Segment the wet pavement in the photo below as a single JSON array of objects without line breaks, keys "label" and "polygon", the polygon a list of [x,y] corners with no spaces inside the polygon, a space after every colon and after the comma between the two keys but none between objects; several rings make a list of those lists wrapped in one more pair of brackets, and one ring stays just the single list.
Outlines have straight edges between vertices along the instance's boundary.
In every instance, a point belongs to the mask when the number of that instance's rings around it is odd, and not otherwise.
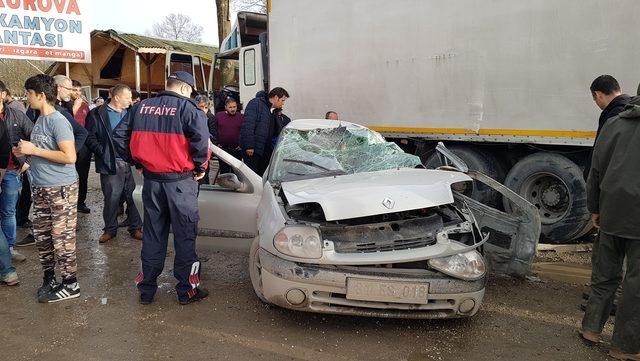
[{"label": "wet pavement", "polygon": [[138,304],[135,295],[134,278],[139,269],[140,242],[129,238],[123,228],[115,241],[102,245],[97,242],[102,226],[100,198],[97,177],[92,173],[89,204],[92,214],[79,216],[78,249],[79,277],[82,293],[79,299],[53,304],[37,304],[35,293],[41,282],[41,272],[35,247],[20,248],[29,259],[17,266],[22,284],[14,288],[0,286],[0,341],[3,350],[0,360],[352,360],[607,360],[604,351],[584,345],[575,334],[582,315],[578,307],[585,286],[546,279],[517,280],[493,276],[488,284],[485,302],[480,312],[471,319],[428,321],[373,319],[292,312],[261,303],[253,293],[247,270],[247,256],[241,253],[220,252],[201,242],[199,255],[203,261],[202,284],[212,292],[209,298],[197,304],[181,306],[177,303],[172,272],[172,251],[167,260],[165,271],[159,280],[161,287],[153,304],[144,306]]}]

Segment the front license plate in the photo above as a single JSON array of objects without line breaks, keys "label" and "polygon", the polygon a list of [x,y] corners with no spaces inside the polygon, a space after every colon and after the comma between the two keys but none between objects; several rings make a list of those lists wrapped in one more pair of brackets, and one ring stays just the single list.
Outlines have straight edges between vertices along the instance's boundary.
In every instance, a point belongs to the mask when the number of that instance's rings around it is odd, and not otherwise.
[{"label": "front license plate", "polygon": [[418,283],[391,281],[383,281],[367,279],[348,278],[347,283],[347,291],[346,298],[352,300],[402,303],[421,304],[426,304],[428,301],[427,297],[428,295],[429,283]]}]

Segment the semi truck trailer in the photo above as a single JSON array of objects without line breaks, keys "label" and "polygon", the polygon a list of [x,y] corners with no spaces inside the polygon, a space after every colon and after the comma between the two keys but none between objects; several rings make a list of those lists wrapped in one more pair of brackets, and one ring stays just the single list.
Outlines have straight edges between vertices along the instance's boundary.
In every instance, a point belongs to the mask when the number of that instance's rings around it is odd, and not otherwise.
[{"label": "semi truck trailer", "polygon": [[[224,41],[217,56],[218,64],[232,61],[239,71],[227,84],[213,84],[209,88],[239,93],[241,103],[246,104],[259,91],[279,86],[291,93],[284,112],[292,118],[321,118],[329,110],[336,111],[341,119],[365,125],[421,157],[426,166],[438,166],[439,159],[433,148],[441,140],[472,169],[477,170],[508,186],[539,209],[542,223],[541,242],[557,243],[571,241],[592,232],[592,227],[586,205],[586,187],[583,173],[596,133],[599,108],[594,104],[589,88],[592,80],[601,74],[610,74],[617,78],[624,89],[636,90],[639,80],[640,47],[629,41],[630,35],[640,31],[640,7],[632,0],[620,0],[615,5],[595,0],[473,1],[389,0],[271,0],[266,14],[240,12],[231,33]],[[474,183],[464,193],[484,203],[512,211],[512,205],[493,190]]]}]

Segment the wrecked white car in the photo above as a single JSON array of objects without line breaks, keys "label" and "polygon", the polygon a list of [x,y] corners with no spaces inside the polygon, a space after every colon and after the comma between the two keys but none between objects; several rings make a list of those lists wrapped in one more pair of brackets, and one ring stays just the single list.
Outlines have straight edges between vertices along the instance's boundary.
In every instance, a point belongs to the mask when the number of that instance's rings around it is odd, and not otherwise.
[{"label": "wrecked white car", "polygon": [[[282,132],[265,176],[262,180],[243,163],[216,147],[211,146],[219,160],[230,165],[236,174],[221,174],[216,185],[202,187],[199,196],[200,216],[199,235],[219,238],[226,246],[251,239],[249,266],[252,284],[257,296],[265,302],[294,310],[367,316],[417,318],[447,318],[472,316],[478,311],[483,299],[488,270],[522,276],[527,274],[534,256],[540,229],[539,215],[536,208],[505,187],[482,174],[468,171],[463,163],[442,146],[437,148],[449,165],[436,170],[425,170],[418,157],[406,153],[374,131],[352,123],[322,120],[297,120],[289,124]],[[455,191],[474,181],[481,182],[497,191],[512,202],[519,212],[508,214],[481,204]]]}]

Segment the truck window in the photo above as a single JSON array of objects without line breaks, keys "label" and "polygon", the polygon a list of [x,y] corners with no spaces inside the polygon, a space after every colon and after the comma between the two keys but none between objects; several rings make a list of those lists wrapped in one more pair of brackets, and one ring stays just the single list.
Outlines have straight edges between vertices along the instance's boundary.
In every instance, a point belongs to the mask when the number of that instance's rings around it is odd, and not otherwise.
[{"label": "truck window", "polygon": [[180,54],[172,53],[170,59],[169,75],[177,71],[184,71],[189,73],[193,75],[193,63],[192,56],[187,54]]},{"label": "truck window", "polygon": [[249,49],[244,51],[244,86],[250,86],[255,85],[256,81],[255,64],[255,49]]}]

